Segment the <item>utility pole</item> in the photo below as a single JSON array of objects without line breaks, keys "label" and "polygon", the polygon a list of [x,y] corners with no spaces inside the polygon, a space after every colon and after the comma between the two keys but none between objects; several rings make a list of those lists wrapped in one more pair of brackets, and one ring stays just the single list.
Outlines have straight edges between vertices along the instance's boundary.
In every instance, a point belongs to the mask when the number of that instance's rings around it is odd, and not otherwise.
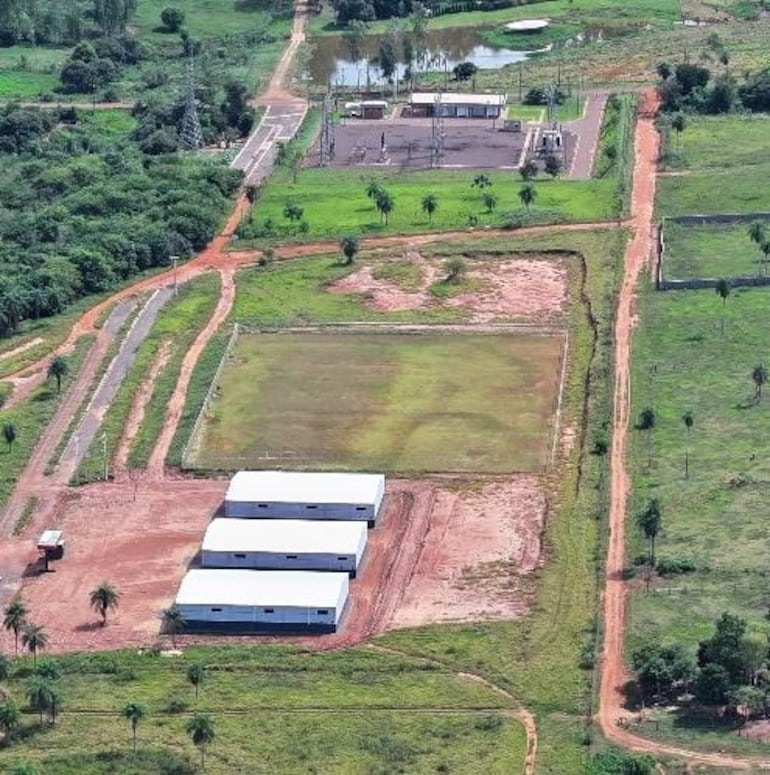
[{"label": "utility pole", "polygon": [[106,433],[103,432],[101,436],[103,459],[103,480],[106,482],[108,478],[108,467],[107,450],[107,446]]},{"label": "utility pole", "polygon": [[177,281],[177,262],[179,257],[175,255],[169,257],[172,261],[173,273],[173,295],[176,296],[178,288]]}]

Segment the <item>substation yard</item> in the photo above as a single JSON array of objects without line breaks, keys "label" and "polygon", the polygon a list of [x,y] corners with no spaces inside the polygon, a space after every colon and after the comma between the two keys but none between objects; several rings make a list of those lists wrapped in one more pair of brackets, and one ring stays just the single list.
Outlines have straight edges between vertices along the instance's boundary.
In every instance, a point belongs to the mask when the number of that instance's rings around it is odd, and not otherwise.
[{"label": "substation yard", "polygon": [[[395,335],[391,332],[362,334],[366,349],[394,339],[397,347],[417,348],[435,339],[438,351],[459,346],[461,355],[446,360],[445,371],[458,370],[479,351],[496,369],[502,356],[504,369],[494,421],[490,419],[489,396],[473,388],[464,395],[472,424],[478,424],[478,440],[505,420],[507,442],[496,447],[491,458],[466,456],[459,471],[410,472],[410,479],[389,473],[384,510],[374,528],[339,631],[326,636],[282,638],[316,650],[344,646],[388,630],[431,623],[514,618],[526,612],[540,558],[541,537],[547,510],[542,477],[557,444],[569,437],[569,429],[559,427],[557,406],[564,378],[564,322],[568,304],[568,262],[562,258],[534,254],[472,262],[461,291],[444,299],[425,292],[442,265],[442,258],[410,254],[393,260],[412,260],[421,270],[421,280],[407,293],[422,299],[422,308],[411,296],[399,302],[397,285],[380,279],[363,297],[367,304],[411,305],[411,309],[435,307],[462,311],[461,325],[424,325],[418,333]],[[172,603],[185,571],[196,564],[205,525],[219,512],[227,485],[225,478],[148,478],[138,481],[124,479],[63,492],[56,526],[65,532],[67,547],[64,559],[51,564],[52,573],[40,574],[34,570],[35,553],[28,537],[9,540],[0,559],[3,568],[29,565],[21,591],[36,621],[44,621],[50,636],[49,653],[148,646],[159,640],[161,611]],[[345,385],[334,372],[327,375],[329,401],[336,395],[341,415],[354,390],[388,408],[393,401],[390,367],[379,371],[385,382]],[[103,628],[89,605],[89,591],[106,579],[121,592],[120,607]],[[369,268],[361,264],[326,293],[363,293]],[[179,642],[254,642],[254,636],[182,636]],[[348,346],[358,334],[332,332],[301,334]],[[260,394],[248,372],[241,372],[241,383],[252,386],[251,421],[259,427],[263,417],[252,409]],[[448,398],[433,395],[429,428],[447,421],[440,404]],[[435,456],[449,469],[448,436],[436,434]],[[288,398],[307,387],[306,377],[292,382],[286,373],[283,394]],[[531,450],[516,442],[517,433],[530,429]],[[279,343],[292,341],[296,332],[271,334]],[[429,381],[412,385],[415,392],[429,392]],[[5,648],[13,648],[12,637],[3,634]],[[231,393],[223,378],[221,398]],[[229,374],[239,375],[237,356]],[[357,372],[343,362],[348,379]],[[520,382],[505,384],[513,373]],[[319,434],[319,450],[328,445]],[[426,456],[430,451],[428,439],[423,441]],[[488,461],[502,461],[497,469]]]},{"label": "substation yard", "polygon": [[[416,119],[368,120],[346,119],[344,123],[333,125],[334,155],[325,161],[332,167],[384,167],[416,169],[426,169],[432,166],[433,137],[430,119]],[[523,157],[524,146],[529,136],[526,130],[519,132],[501,131],[502,121],[446,118],[444,122],[443,156],[437,166],[447,168],[492,169],[517,170],[521,162],[534,156],[530,151]],[[574,132],[564,131],[564,168],[569,170],[578,137]],[[317,145],[308,156],[307,166],[317,166],[320,159]],[[381,150],[383,138],[386,146],[385,155]]]}]

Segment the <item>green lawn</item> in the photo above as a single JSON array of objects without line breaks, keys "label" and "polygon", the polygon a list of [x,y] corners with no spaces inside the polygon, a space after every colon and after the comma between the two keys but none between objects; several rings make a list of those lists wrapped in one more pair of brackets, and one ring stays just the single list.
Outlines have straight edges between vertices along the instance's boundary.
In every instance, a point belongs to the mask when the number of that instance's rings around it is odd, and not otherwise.
[{"label": "green lawn", "polygon": [[758,275],[765,272],[764,256],[748,236],[749,223],[685,225],[667,222],[665,228],[664,278],[669,279],[714,278]]},{"label": "green lawn", "polygon": [[[765,488],[770,475],[770,459],[764,452],[770,425],[770,406],[765,397],[755,403],[751,370],[756,363],[767,360],[765,321],[770,294],[764,289],[734,289],[725,308],[725,334],[721,334],[722,303],[712,290],[660,293],[648,289],[641,298],[641,322],[633,344],[633,418],[646,406],[652,406],[658,418],[649,444],[641,431],[632,431],[630,455],[634,489],[629,509],[633,515],[650,497],[659,497],[664,515],[656,554],[661,560],[682,559],[695,562],[696,573],[655,579],[648,594],[640,581],[630,599],[629,649],[648,639],[683,643],[694,650],[699,640],[713,632],[713,622],[725,611],[736,613],[764,628],[770,584],[766,570],[769,535]],[[695,734],[698,722],[691,718],[690,743],[712,748],[733,748],[741,742],[724,728],[715,740],[713,730],[705,738]],[[645,553],[645,541],[629,520],[628,553],[631,560]],[[663,725],[661,733],[678,740],[688,723],[687,717],[676,725]],[[687,411],[693,412],[694,424],[689,440],[681,417]],[[689,478],[685,479],[685,452],[689,454]]]},{"label": "green lawn", "polygon": [[211,403],[202,433],[198,465],[205,468],[274,467],[277,459],[289,466],[414,472],[418,471],[495,473],[539,470],[546,462],[559,378],[561,337],[531,335],[298,333],[241,335],[232,356],[232,363],[220,378],[217,398]]},{"label": "green lawn", "polygon": [[34,72],[18,70],[0,70],[0,99],[9,100],[9,99],[34,100],[45,94],[50,94],[58,83],[57,75],[46,72]]},{"label": "green lawn", "polygon": [[[25,760],[47,773],[83,775],[198,772],[197,753],[183,730],[193,711],[211,714],[217,735],[207,752],[206,773],[347,773],[405,771],[412,773],[469,772],[476,767],[501,775],[521,769],[526,745],[523,727],[506,713],[507,700],[484,686],[413,658],[384,654],[361,648],[327,655],[304,653],[293,648],[265,646],[261,648],[192,648],[180,659],[170,659],[132,652],[101,656],[74,655],[55,659],[63,708],[55,727],[40,729],[37,714],[25,714],[18,741],[0,750],[0,767]],[[132,758],[130,725],[117,714],[126,702],[142,703],[148,715],[138,726],[138,759]],[[17,664],[3,687],[25,708],[24,689],[31,666],[28,660]],[[206,673],[198,699],[185,678],[186,669],[192,662],[204,665]]]},{"label": "green lawn", "polygon": [[[437,231],[467,228],[473,218],[480,225],[502,226],[511,211],[524,213],[517,194],[523,183],[518,173],[494,172],[488,173],[498,200],[495,211],[487,212],[478,189],[471,186],[476,172],[451,170],[384,173],[378,170],[312,168],[301,170],[295,185],[288,171],[278,168],[251,213],[256,227],[264,229],[266,220],[272,221],[274,236],[292,239],[336,238],[346,231],[368,234]],[[532,222],[608,220],[614,216],[614,180],[606,179],[586,181],[570,181],[538,179],[535,183],[537,198],[527,218]],[[372,179],[378,180],[392,195],[394,208],[385,224],[373,203],[366,195],[366,185]],[[288,201],[302,206],[308,227],[308,234],[302,234],[285,219],[283,211]],[[435,193],[440,203],[431,224],[421,210],[421,199],[428,193]]]}]

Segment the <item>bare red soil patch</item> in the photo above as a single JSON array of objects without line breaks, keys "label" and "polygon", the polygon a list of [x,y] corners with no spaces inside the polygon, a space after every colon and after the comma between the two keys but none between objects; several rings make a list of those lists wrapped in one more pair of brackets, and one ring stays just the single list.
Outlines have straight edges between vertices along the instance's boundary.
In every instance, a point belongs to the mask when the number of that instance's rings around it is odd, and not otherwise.
[{"label": "bare red soil patch", "polygon": [[[386,504],[377,526],[371,529],[365,558],[357,578],[352,581],[349,603],[340,632],[330,635],[286,639],[317,650],[347,646],[389,629],[437,622],[512,617],[525,612],[527,597],[520,581],[538,565],[545,501],[536,476],[523,475],[481,483],[452,478],[423,481],[392,480],[388,484]],[[170,480],[160,483],[140,481],[135,501],[133,482],[98,484],[69,492],[62,499],[58,524],[66,533],[65,559],[52,563],[50,573],[31,572],[37,556],[33,536],[5,541],[0,552],[0,570],[7,593],[20,584],[33,621],[44,623],[50,637],[50,653],[146,646],[158,641],[161,611],[172,603],[185,571],[195,561],[205,527],[220,505],[227,485],[224,481]],[[89,592],[106,579],[121,593],[120,607],[103,628],[89,605]],[[181,636],[179,642],[255,642],[255,637]],[[12,637],[3,632],[1,646],[12,649]]]},{"label": "bare red soil patch", "polygon": [[412,251],[400,258],[412,262],[421,269],[421,280],[415,289],[404,289],[391,280],[374,278],[378,264],[365,265],[330,286],[330,293],[363,294],[370,308],[382,311],[401,311],[443,306],[459,309],[468,313],[469,322],[479,323],[520,318],[547,318],[564,311],[567,301],[567,270],[565,265],[554,260],[542,258],[498,260],[470,262],[466,277],[475,282],[473,290],[442,299],[431,294],[430,286],[443,278],[442,259],[425,258],[419,253]]}]

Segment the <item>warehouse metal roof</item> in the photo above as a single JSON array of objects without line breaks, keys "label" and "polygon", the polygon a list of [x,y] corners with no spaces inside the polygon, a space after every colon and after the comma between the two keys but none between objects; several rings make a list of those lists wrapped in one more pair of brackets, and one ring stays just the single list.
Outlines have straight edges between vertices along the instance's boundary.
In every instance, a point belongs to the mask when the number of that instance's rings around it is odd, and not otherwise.
[{"label": "warehouse metal roof", "polygon": [[373,504],[381,494],[384,484],[384,476],[380,474],[340,473],[316,473],[277,471],[240,471],[232,477],[225,500],[233,502],[298,503],[331,504]]},{"label": "warehouse metal roof", "polygon": [[218,518],[209,523],[202,544],[203,551],[233,552],[268,552],[302,554],[309,553],[356,554],[366,539],[367,522],[343,521],[290,520],[275,519],[263,520]]},{"label": "warehouse metal roof", "polygon": [[456,93],[412,93],[410,100],[411,104],[430,105],[434,105],[439,98],[442,105],[472,105],[495,106],[505,106],[507,99],[507,94],[478,94]]},{"label": "warehouse metal roof", "polygon": [[177,605],[265,606],[311,608],[335,608],[348,584],[348,573],[300,571],[263,571],[232,569],[194,569],[187,572],[180,586],[176,599]]}]

